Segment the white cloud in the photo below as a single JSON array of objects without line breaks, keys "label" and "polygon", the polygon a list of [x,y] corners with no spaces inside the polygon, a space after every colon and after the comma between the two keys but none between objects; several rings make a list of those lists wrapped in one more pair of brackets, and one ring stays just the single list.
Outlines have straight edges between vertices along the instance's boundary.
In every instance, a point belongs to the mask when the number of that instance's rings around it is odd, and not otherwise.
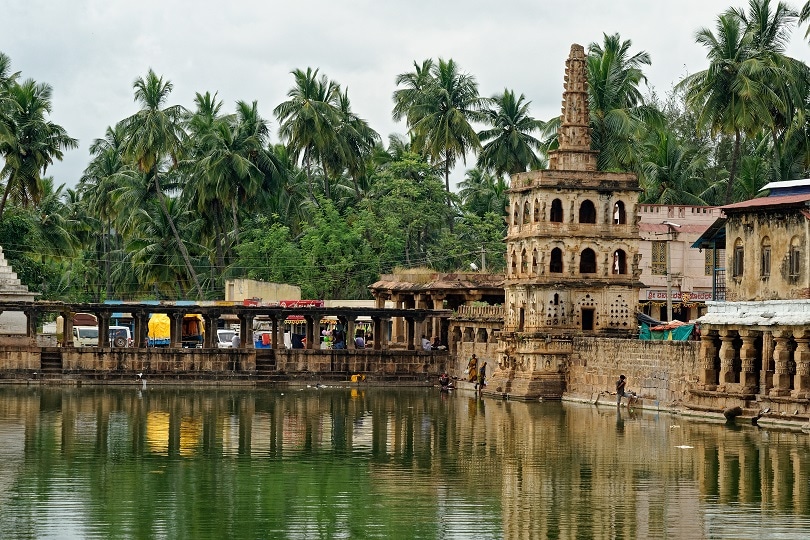
[{"label": "white cloud", "polygon": [[[693,40],[698,27],[713,27],[717,15],[730,6],[745,5],[744,0],[683,0],[676,2],[641,0],[558,2],[539,0],[464,0],[389,2],[365,0],[312,0],[305,2],[238,0],[233,2],[144,0],[139,2],[88,0],[57,2],[42,0],[10,0],[0,10],[4,28],[0,36],[0,49],[11,57],[14,69],[54,87],[53,119],[80,140],[80,149],[66,154],[65,160],[49,169],[59,183],[75,185],[88,160],[87,150],[93,139],[102,136],[107,126],[135,112],[131,84],[150,67],[175,83],[171,101],[190,107],[196,92],[216,91],[231,111],[235,100],[258,100],[261,114],[271,121],[274,137],[278,126],[271,112],[292,85],[291,69],[312,66],[347,88],[355,110],[385,139],[391,132],[404,132],[404,126],[390,119],[395,76],[426,58],[452,58],[477,78],[482,94],[491,95],[508,87],[528,97],[535,117],[546,119],[559,114],[564,63],[572,42],[586,45],[616,31],[633,42],[633,52],[644,50],[651,54],[653,63],[646,71],[651,85],[663,94],[685,74],[705,67],[705,53]],[[803,28],[796,32],[789,53],[806,61],[809,51]],[[464,176],[460,166],[454,176]]]}]

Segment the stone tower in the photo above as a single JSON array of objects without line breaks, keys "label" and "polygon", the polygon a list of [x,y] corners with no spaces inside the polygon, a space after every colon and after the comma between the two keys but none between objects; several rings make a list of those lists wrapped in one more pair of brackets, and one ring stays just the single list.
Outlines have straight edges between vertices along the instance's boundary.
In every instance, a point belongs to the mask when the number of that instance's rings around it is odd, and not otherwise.
[{"label": "stone tower", "polygon": [[559,396],[563,392],[562,366],[567,359],[572,337],[580,335],[628,337],[637,331],[635,313],[640,286],[638,208],[639,189],[637,177],[630,173],[596,171],[597,152],[591,149],[585,51],[581,45],[573,44],[567,61],[558,149],[550,154],[549,169],[513,175],[509,198],[504,331],[501,338],[501,357],[488,391],[512,394],[516,397]]}]

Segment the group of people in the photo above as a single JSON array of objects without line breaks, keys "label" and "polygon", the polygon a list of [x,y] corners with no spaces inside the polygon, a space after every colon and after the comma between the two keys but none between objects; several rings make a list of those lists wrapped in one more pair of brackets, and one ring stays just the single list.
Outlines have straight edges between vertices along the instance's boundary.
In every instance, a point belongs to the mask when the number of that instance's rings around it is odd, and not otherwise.
[{"label": "group of people", "polygon": [[435,337],[432,342],[423,334],[421,340],[421,346],[424,351],[439,350],[446,350],[446,346],[442,343],[440,337],[438,336]]},{"label": "group of people", "polygon": [[468,381],[476,383],[475,384],[476,391],[483,392],[483,390],[486,385],[486,371],[487,361],[483,361],[479,367],[479,361],[474,353],[471,357],[468,362],[467,371]]}]

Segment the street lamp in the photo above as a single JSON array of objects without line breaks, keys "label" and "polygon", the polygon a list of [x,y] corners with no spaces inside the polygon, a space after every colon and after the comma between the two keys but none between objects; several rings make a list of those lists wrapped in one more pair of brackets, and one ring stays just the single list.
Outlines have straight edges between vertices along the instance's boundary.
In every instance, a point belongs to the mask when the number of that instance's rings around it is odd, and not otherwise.
[{"label": "street lamp", "polygon": [[674,234],[682,225],[669,221],[665,221],[661,223],[667,226],[666,257],[666,271],[667,293],[667,321],[668,323],[672,321],[672,286],[671,263],[671,251],[670,246],[671,242],[674,238]]}]

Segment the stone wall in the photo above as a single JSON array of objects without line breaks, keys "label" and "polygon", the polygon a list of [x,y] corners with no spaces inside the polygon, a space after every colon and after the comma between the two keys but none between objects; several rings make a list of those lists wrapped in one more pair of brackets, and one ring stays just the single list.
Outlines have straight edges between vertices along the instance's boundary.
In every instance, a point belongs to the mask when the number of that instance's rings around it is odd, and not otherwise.
[{"label": "stone wall", "polygon": [[592,398],[603,391],[615,392],[615,382],[620,374],[625,374],[628,379],[627,389],[641,395],[646,404],[657,401],[662,405],[671,405],[689,400],[688,390],[698,387],[699,379],[699,342],[655,341],[579,337],[573,339],[573,350],[567,369],[566,396]]}]

